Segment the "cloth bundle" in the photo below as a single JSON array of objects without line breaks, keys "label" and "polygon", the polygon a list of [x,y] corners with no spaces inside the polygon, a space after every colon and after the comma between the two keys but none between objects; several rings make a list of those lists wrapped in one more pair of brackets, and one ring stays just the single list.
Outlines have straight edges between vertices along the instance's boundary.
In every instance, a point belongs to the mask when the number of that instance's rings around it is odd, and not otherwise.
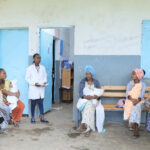
[{"label": "cloth bundle", "polygon": [[[17,106],[18,98],[14,96],[7,96],[7,100],[9,104],[9,108],[12,110],[16,108]],[[14,80],[12,82],[11,80],[12,87],[10,88],[10,92],[14,93],[18,92],[17,82],[18,81]]]},{"label": "cloth bundle", "polygon": [[[94,96],[95,95],[99,97],[104,93],[104,90],[103,89],[93,88],[95,89],[90,89],[85,87],[83,90],[83,94],[86,96],[91,95],[89,96]],[[85,106],[88,101],[87,99],[83,99],[81,97],[78,101],[77,105],[77,109],[80,111],[82,111],[83,110]],[[96,107],[98,103],[96,99],[92,99],[94,100],[90,100],[92,102],[95,107]]]}]

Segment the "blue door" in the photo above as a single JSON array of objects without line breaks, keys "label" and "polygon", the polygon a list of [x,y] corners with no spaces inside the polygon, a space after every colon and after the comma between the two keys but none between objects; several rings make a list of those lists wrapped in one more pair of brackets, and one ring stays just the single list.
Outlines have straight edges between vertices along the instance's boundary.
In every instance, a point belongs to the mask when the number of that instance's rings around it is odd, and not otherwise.
[{"label": "blue door", "polygon": [[48,29],[41,29],[40,32],[40,50],[41,60],[41,64],[45,66],[47,74],[47,76],[48,86],[46,86],[45,91],[44,107],[44,111],[46,112],[50,110],[52,106],[52,70],[53,54],[53,36],[50,35],[48,31]]},{"label": "blue door", "polygon": [[18,86],[21,95],[20,98],[22,100],[26,107],[25,106],[24,114],[28,114],[28,88],[27,84],[25,80],[26,69],[28,66],[28,30],[26,29],[21,29],[17,30],[0,30],[0,68],[4,68],[6,71],[8,80],[14,80],[14,79],[18,81]]},{"label": "blue door", "polygon": [[146,77],[150,77],[150,21],[146,20],[148,21],[143,21],[142,26],[142,46],[141,61],[141,66],[146,72]]}]

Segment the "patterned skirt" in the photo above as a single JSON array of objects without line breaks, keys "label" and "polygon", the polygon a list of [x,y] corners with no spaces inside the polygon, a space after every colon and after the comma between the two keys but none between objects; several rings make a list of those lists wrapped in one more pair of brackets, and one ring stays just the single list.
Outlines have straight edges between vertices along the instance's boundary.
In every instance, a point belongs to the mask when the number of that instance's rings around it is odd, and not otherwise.
[{"label": "patterned skirt", "polygon": [[87,128],[87,129],[91,129],[91,130],[95,131],[95,109],[96,109],[92,102],[90,101],[88,101],[82,112],[82,123],[86,124]]},{"label": "patterned skirt", "polygon": [[6,115],[5,117],[4,115],[0,110],[0,117],[3,117],[4,119],[4,120],[0,125],[0,129],[5,129],[8,125],[8,123],[6,119]]},{"label": "patterned skirt", "polygon": [[141,119],[141,115],[142,107],[141,109],[142,104],[139,102],[138,104],[134,106],[131,112],[130,119],[129,118],[129,123],[136,123],[140,126]]}]

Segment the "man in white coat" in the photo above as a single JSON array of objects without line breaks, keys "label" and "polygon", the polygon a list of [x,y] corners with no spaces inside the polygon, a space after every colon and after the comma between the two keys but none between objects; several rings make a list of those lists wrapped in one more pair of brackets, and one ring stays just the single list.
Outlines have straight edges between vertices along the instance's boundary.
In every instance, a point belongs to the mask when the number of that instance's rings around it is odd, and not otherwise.
[{"label": "man in white coat", "polygon": [[26,81],[28,82],[29,86],[29,95],[28,97],[30,101],[31,99],[31,123],[36,123],[34,116],[35,112],[35,107],[37,102],[39,107],[40,113],[40,121],[44,123],[48,123],[48,121],[44,119],[44,109],[43,104],[45,92],[45,87],[47,84],[47,74],[44,66],[40,65],[41,60],[41,56],[37,53],[33,56],[34,61],[33,64],[28,67],[26,73]]}]

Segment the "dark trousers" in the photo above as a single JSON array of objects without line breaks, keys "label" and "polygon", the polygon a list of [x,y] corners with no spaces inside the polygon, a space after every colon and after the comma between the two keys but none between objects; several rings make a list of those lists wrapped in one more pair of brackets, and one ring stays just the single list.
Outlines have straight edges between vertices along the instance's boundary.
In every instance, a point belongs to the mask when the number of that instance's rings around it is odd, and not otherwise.
[{"label": "dark trousers", "polygon": [[37,102],[39,107],[40,112],[40,116],[44,114],[43,100],[45,99],[37,99],[35,100],[31,100],[31,112],[32,118],[34,118],[35,108]]}]

